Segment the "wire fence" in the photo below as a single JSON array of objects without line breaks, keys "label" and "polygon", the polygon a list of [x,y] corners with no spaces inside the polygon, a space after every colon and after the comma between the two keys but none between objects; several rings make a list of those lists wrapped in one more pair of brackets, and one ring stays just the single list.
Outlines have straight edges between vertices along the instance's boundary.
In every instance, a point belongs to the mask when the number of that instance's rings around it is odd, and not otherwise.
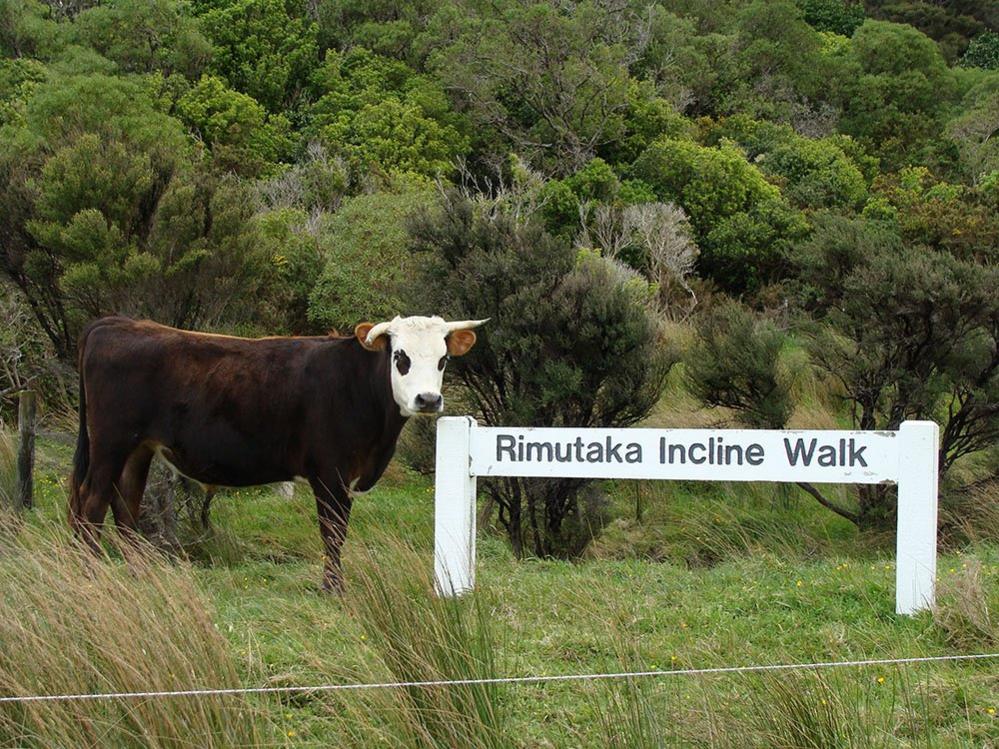
[{"label": "wire fence", "polygon": [[0,703],[23,703],[141,699],[233,695],[311,693],[338,691],[410,688],[430,688],[498,684],[535,684],[539,683],[681,676],[731,674],[892,665],[971,661],[999,659],[999,653],[972,654],[818,662],[735,666],[577,674],[531,675],[486,678],[391,682],[220,688],[126,692],[0,696]]}]

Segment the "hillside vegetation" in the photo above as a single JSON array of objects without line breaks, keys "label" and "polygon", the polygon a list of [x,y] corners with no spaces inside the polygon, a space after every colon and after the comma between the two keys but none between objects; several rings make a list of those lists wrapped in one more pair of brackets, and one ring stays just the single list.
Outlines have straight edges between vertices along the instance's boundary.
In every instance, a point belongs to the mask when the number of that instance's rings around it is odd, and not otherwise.
[{"label": "hillside vegetation", "polygon": [[[520,0],[371,3],[354,0],[0,0],[0,426],[14,423],[18,391],[37,390],[42,412],[37,510],[0,522],[0,694],[427,679],[984,652],[999,647],[999,17],[994,2],[807,0]],[[165,475],[153,482],[144,511],[152,539],[173,557],[120,549],[109,532],[106,561],[83,557],[64,532],[69,433],[76,431],[76,336],[91,319],[112,313],[151,318],[168,325],[240,335],[323,334],[406,313],[485,319],[475,350],[447,367],[447,408],[489,424],[895,429],[908,418],[940,424],[941,606],[910,620],[892,615],[894,488],[529,481],[481,482],[481,588],[454,604],[429,596],[433,422],[411,423],[385,482],[357,504],[346,550],[347,593],[341,601],[315,592],[320,553],[314,504],[301,487],[290,501],[269,489],[222,492],[209,509],[195,492],[179,510],[163,503]],[[311,693],[160,702],[0,705],[0,746],[921,746],[999,746],[996,664],[985,662],[777,675],[681,677],[660,680]],[[0,430],[0,508],[13,497],[14,439]]]}]

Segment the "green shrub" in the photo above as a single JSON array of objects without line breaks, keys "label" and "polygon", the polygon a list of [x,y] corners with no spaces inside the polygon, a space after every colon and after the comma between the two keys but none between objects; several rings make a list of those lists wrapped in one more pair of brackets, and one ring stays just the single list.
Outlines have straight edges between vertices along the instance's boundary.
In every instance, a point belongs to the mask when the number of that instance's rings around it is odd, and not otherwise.
[{"label": "green shrub", "polygon": [[722,143],[720,148],[708,148],[694,143],[665,138],[657,141],[639,157],[632,169],[634,175],[650,185],[659,199],[681,205],[689,217],[698,237],[700,271],[725,288],[734,291],[753,289],[774,275],[789,241],[802,235],[805,228],[803,217],[788,205],[777,187],[767,182],[763,174],[733,145]]},{"label": "green shrub", "polygon": [[961,65],[967,67],[977,67],[990,70],[999,70],[999,34],[994,31],[986,31],[975,37],[971,42],[961,60]]},{"label": "green shrub", "polygon": [[[479,332],[479,342],[471,355],[453,363],[457,380],[463,384],[478,416],[487,424],[551,426],[627,426],[643,418],[657,401],[673,358],[660,341],[658,322],[648,309],[652,290],[637,273],[591,253],[577,253],[566,240],[550,236],[534,218],[519,224],[511,215],[486,211],[452,195],[437,211],[424,213],[412,229],[413,247],[418,253],[410,299],[414,308],[462,319],[491,319]],[[580,491],[586,482],[573,480],[533,481],[515,479],[488,483],[482,488],[498,503],[500,519],[518,556],[572,556],[582,551],[595,529],[597,513],[588,516]]]},{"label": "green shrub", "polygon": [[729,408],[737,412],[740,421],[753,428],[768,429],[783,429],[786,425],[793,407],[790,396],[790,384],[779,370],[779,355],[786,342],[786,335],[771,322],[755,318],[743,305],[732,300],[709,311],[698,321],[696,341],[685,357],[685,375],[688,389],[702,402],[709,406]]},{"label": "green shrub", "polygon": [[420,192],[409,192],[401,194],[377,193],[349,198],[321,230],[320,241],[324,266],[310,295],[308,317],[312,324],[327,329],[351,331],[358,322],[390,319],[406,310],[401,294],[401,284],[413,270],[414,262],[407,249],[406,220],[420,207],[429,204],[430,195]]}]

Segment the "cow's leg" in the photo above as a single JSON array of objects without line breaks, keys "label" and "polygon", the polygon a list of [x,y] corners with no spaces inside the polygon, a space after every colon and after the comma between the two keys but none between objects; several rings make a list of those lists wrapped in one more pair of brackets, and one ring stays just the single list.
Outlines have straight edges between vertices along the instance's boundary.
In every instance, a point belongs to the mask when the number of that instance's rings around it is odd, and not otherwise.
[{"label": "cow's leg", "polygon": [[324,591],[340,593],[343,589],[343,583],[340,556],[341,548],[345,539],[351,506],[351,495],[338,476],[334,477],[321,477],[309,480],[316,497],[320,529],[325,551],[323,580],[322,587]]},{"label": "cow's leg", "polygon": [[126,461],[112,496],[111,506],[117,528],[124,538],[133,542],[138,539],[138,521],[141,503],[147,481],[150,466],[154,453],[148,446],[142,445],[133,451]]},{"label": "cow's leg", "polygon": [[80,488],[80,498],[79,513],[74,518],[73,526],[77,535],[87,542],[95,552],[99,552],[100,534],[108,509],[116,498],[116,483],[131,452],[130,448],[98,448],[92,441],[91,448],[90,464],[87,475]]}]

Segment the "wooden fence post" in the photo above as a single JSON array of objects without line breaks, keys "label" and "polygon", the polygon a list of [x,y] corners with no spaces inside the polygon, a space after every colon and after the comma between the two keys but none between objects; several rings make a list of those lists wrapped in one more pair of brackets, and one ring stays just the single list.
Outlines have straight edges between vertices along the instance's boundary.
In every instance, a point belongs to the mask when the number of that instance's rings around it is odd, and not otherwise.
[{"label": "wooden fence post", "polygon": [[17,462],[18,474],[17,508],[21,510],[33,508],[33,476],[36,426],[36,400],[35,393],[31,391],[23,391],[19,393],[18,412],[19,445]]}]

